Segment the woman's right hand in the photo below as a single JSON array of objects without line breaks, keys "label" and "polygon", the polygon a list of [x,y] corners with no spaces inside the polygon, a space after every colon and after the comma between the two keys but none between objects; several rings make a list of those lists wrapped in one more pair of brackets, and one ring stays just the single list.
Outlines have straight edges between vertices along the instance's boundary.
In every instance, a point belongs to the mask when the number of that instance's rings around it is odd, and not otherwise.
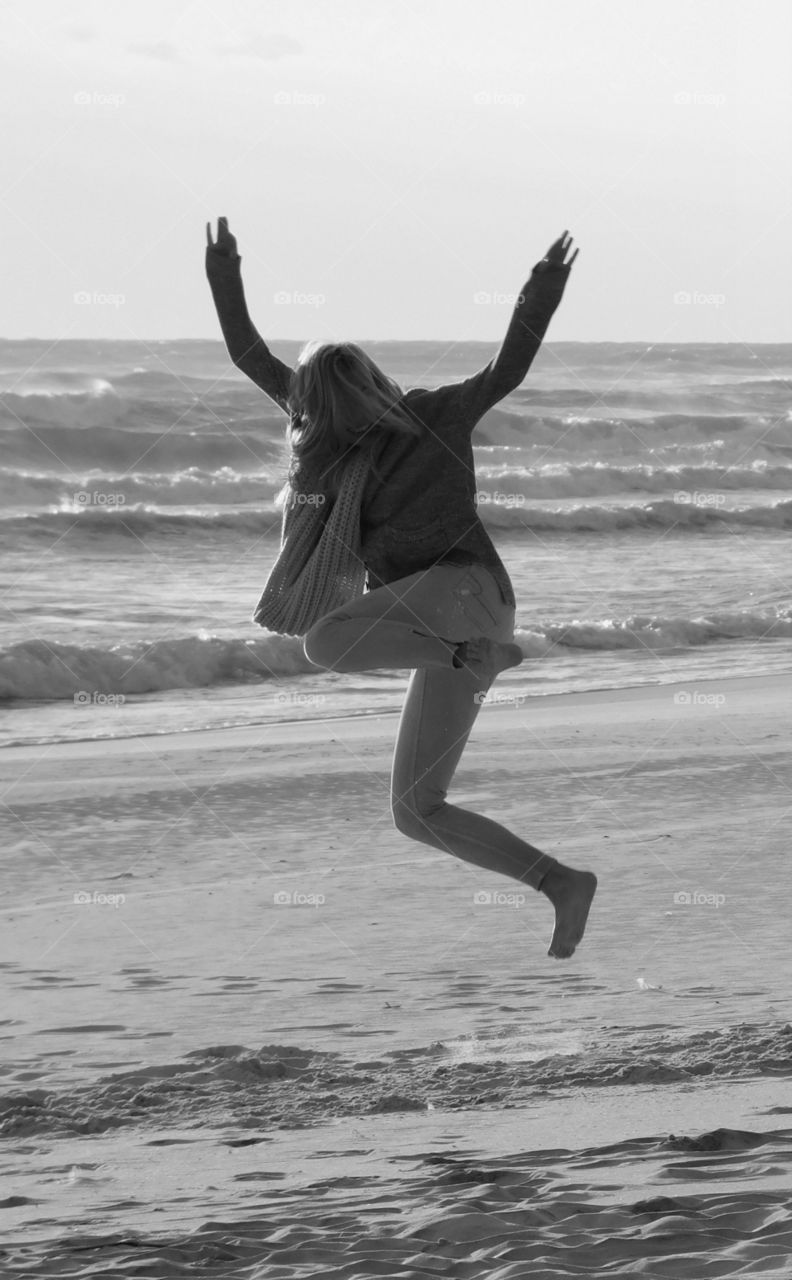
[{"label": "woman's right hand", "polygon": [[211,222],[207,222],[206,226],[207,242],[207,251],[211,251],[220,256],[233,259],[238,257],[237,242],[235,236],[228,230],[228,221],[226,217],[218,217],[218,225],[217,240],[213,242],[211,230]]}]

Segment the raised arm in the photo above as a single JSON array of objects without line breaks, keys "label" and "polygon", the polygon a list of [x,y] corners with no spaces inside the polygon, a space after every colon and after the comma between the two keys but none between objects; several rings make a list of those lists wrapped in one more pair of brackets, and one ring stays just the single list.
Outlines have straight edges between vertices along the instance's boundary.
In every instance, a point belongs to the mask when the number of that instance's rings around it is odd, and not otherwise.
[{"label": "raised arm", "polygon": [[226,217],[219,217],[217,241],[212,241],[211,224],[207,223],[206,271],[225,342],[232,361],[283,409],[288,413],[288,396],[292,373],[291,368],[271,353],[251,321],[247,307],[241,276],[241,258],[237,251],[236,239],[229,231]]},{"label": "raised arm", "polygon": [[521,384],[541,344],[552,317],[561,300],[571,267],[578,253],[577,247],[569,260],[565,260],[573,242],[566,231],[550,248],[544,259],[537,263],[519,296],[505,337],[497,354],[484,369],[456,385],[456,393],[459,397],[460,411],[469,424],[474,425],[488,409]]}]

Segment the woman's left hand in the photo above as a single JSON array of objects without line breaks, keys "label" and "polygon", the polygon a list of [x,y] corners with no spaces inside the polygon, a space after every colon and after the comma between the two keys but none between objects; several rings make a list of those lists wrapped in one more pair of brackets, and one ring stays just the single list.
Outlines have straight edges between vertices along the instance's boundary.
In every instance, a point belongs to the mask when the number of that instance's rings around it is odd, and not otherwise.
[{"label": "woman's left hand", "polygon": [[536,270],[544,271],[552,268],[563,267],[567,269],[571,268],[579,252],[576,247],[571,258],[566,262],[566,256],[572,245],[572,238],[566,230],[549,248],[545,257],[536,266]]}]

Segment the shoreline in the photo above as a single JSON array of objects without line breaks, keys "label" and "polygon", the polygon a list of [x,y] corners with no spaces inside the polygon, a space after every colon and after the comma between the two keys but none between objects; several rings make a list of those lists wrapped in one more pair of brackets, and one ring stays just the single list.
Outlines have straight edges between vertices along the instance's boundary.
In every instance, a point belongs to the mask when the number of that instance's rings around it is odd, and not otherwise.
[{"label": "shoreline", "polygon": [[[606,701],[635,702],[643,695],[658,694],[664,690],[679,691],[696,689],[700,686],[724,687],[739,692],[755,689],[764,690],[768,684],[784,684],[784,680],[792,680],[792,674],[774,672],[766,675],[711,677],[613,686],[601,686],[591,690],[547,693],[538,692],[503,694],[499,697],[496,686],[494,699],[483,703],[484,709],[512,714],[517,710],[525,712],[532,708],[543,711],[575,705],[584,707]],[[3,753],[64,748],[68,749],[89,746],[115,747],[119,744],[149,740],[160,742],[184,739],[200,735],[247,734],[259,730],[277,730],[294,726],[309,726],[350,722],[356,724],[388,718],[395,720],[401,715],[401,708],[372,711],[362,711],[325,715],[304,715],[299,717],[254,721],[239,725],[192,728],[126,734],[104,737],[61,738],[36,742],[10,742],[0,747]],[[51,706],[51,699],[25,705]],[[479,715],[474,732],[484,722]],[[656,697],[647,696],[646,701],[657,701]],[[134,695],[142,699],[148,695]]]},{"label": "shoreline", "polygon": [[[474,907],[476,890],[509,891],[521,886],[410,839],[394,829],[388,787],[397,717],[388,713],[10,748],[0,754],[9,828],[0,909],[7,922],[6,960],[42,956],[91,966],[95,932],[110,929],[117,958],[190,953],[198,944],[192,913],[199,913],[207,930],[204,962],[246,939],[256,955],[262,924],[277,931],[279,971],[304,972],[308,960],[295,941],[308,926],[311,945],[335,970],[372,944],[386,886],[399,890],[383,925],[388,932],[405,912],[417,946],[432,938],[433,900],[442,904],[443,928],[473,930],[482,940],[497,921],[508,926],[501,945],[507,946],[515,913],[506,906],[489,919]],[[488,814],[559,860],[595,870],[601,880],[584,944],[571,966],[609,962],[636,946],[627,970],[635,973],[651,936],[658,979],[674,973],[674,957],[663,953],[669,933],[696,927],[708,941],[707,967],[743,987],[737,974],[765,967],[759,949],[779,945],[786,891],[780,889],[766,926],[762,886],[744,882],[747,853],[764,858],[764,876],[783,884],[792,681],[763,676],[550,695],[518,705],[492,704],[478,717],[449,794],[452,803]],[[542,896],[530,892],[516,914],[529,925],[530,961],[544,967],[551,912]],[[271,916],[273,895],[290,889],[327,898],[313,927],[303,911]],[[727,896],[726,909],[677,919],[675,892]],[[124,912],[76,905],[75,894],[112,895],[123,889]],[[674,695],[699,689],[710,702],[679,706]],[[419,907],[409,908],[416,882],[430,895]]]}]

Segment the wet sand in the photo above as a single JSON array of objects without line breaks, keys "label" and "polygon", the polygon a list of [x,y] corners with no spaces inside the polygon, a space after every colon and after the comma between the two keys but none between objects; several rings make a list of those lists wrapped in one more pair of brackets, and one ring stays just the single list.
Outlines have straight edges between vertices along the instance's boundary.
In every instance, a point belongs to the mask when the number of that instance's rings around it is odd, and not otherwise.
[{"label": "wet sand", "polygon": [[571,962],[545,956],[553,922],[546,899],[400,836],[389,819],[388,776],[396,719],[387,715],[5,750],[1,761],[4,794],[2,1124],[6,1172],[1,1189],[2,1275],[175,1275],[188,1266],[216,1276],[678,1276],[787,1275],[792,1248],[789,1204],[792,1049],[789,938],[790,681],[766,678],[600,692],[486,705],[459,770],[453,801],[494,816],[559,858],[596,871],[601,881],[585,941]]}]

